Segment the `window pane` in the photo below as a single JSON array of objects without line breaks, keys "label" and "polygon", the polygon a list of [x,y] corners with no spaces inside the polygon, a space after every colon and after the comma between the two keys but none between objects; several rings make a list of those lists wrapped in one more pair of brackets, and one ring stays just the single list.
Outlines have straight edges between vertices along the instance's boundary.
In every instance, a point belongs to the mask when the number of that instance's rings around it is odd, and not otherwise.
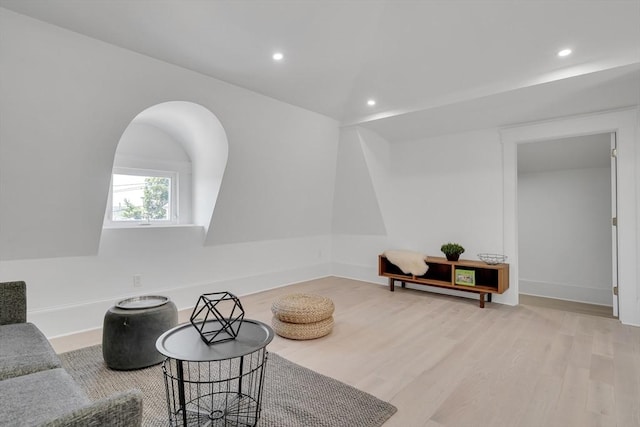
[{"label": "window pane", "polygon": [[170,220],[171,216],[170,208],[171,178],[167,177],[113,174],[113,183],[112,196],[113,204],[112,221],[147,221]]}]

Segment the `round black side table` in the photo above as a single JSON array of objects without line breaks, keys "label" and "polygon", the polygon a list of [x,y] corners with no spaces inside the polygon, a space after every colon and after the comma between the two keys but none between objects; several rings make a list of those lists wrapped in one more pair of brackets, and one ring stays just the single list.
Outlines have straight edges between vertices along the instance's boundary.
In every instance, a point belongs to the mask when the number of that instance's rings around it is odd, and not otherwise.
[{"label": "round black side table", "polygon": [[[168,358],[162,363],[167,396],[168,412],[171,426],[255,426],[259,420],[264,376],[267,358],[266,346],[271,342],[274,336],[273,330],[267,325],[258,321],[244,319],[235,339],[208,345],[202,339],[197,329],[190,323],[178,326],[166,332],[157,339],[156,346],[157,350]],[[217,327],[218,320],[210,320],[213,329]]]}]

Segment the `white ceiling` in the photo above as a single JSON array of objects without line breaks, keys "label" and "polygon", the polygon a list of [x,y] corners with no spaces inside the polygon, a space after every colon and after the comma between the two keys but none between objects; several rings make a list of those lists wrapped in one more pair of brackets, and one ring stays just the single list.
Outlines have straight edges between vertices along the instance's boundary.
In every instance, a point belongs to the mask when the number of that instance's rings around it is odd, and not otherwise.
[{"label": "white ceiling", "polygon": [[[571,1],[507,0],[410,0],[255,0],[164,0],[160,1],[68,0],[0,0],[2,7],[241,86],[291,104],[335,118],[344,125],[363,124],[393,142],[457,131],[498,126],[640,104],[640,0],[575,0]],[[558,58],[555,52],[569,46],[575,52],[567,58]],[[274,51],[284,52],[285,59],[278,64],[270,58]],[[375,98],[378,104],[372,108],[365,105],[368,98]]]}]

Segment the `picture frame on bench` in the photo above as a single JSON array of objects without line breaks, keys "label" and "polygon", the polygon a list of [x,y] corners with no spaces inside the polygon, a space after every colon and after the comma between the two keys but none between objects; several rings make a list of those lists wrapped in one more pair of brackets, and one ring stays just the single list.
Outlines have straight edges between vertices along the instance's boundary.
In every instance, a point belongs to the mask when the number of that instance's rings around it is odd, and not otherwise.
[{"label": "picture frame on bench", "polygon": [[460,285],[471,286],[475,286],[476,282],[475,281],[475,270],[461,269],[456,268],[455,273],[455,284]]}]

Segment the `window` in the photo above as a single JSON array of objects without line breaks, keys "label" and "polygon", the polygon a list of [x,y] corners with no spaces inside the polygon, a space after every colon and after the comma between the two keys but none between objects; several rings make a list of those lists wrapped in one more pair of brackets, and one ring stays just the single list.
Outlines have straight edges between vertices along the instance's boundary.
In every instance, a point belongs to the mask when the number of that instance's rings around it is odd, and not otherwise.
[{"label": "window", "polygon": [[114,168],[109,197],[109,203],[108,218],[113,225],[124,226],[128,225],[175,224],[178,218],[177,201],[177,173],[172,171],[159,171],[129,168]]},{"label": "window", "polygon": [[[218,119],[208,110],[200,105],[181,101],[172,101],[151,106],[140,113],[129,123],[118,142],[114,156],[112,178],[105,208],[103,228],[132,228],[139,225],[156,226],[199,226],[208,231],[228,158],[228,144],[225,131]],[[155,185],[160,187],[148,189],[146,204],[144,190]]]}]

